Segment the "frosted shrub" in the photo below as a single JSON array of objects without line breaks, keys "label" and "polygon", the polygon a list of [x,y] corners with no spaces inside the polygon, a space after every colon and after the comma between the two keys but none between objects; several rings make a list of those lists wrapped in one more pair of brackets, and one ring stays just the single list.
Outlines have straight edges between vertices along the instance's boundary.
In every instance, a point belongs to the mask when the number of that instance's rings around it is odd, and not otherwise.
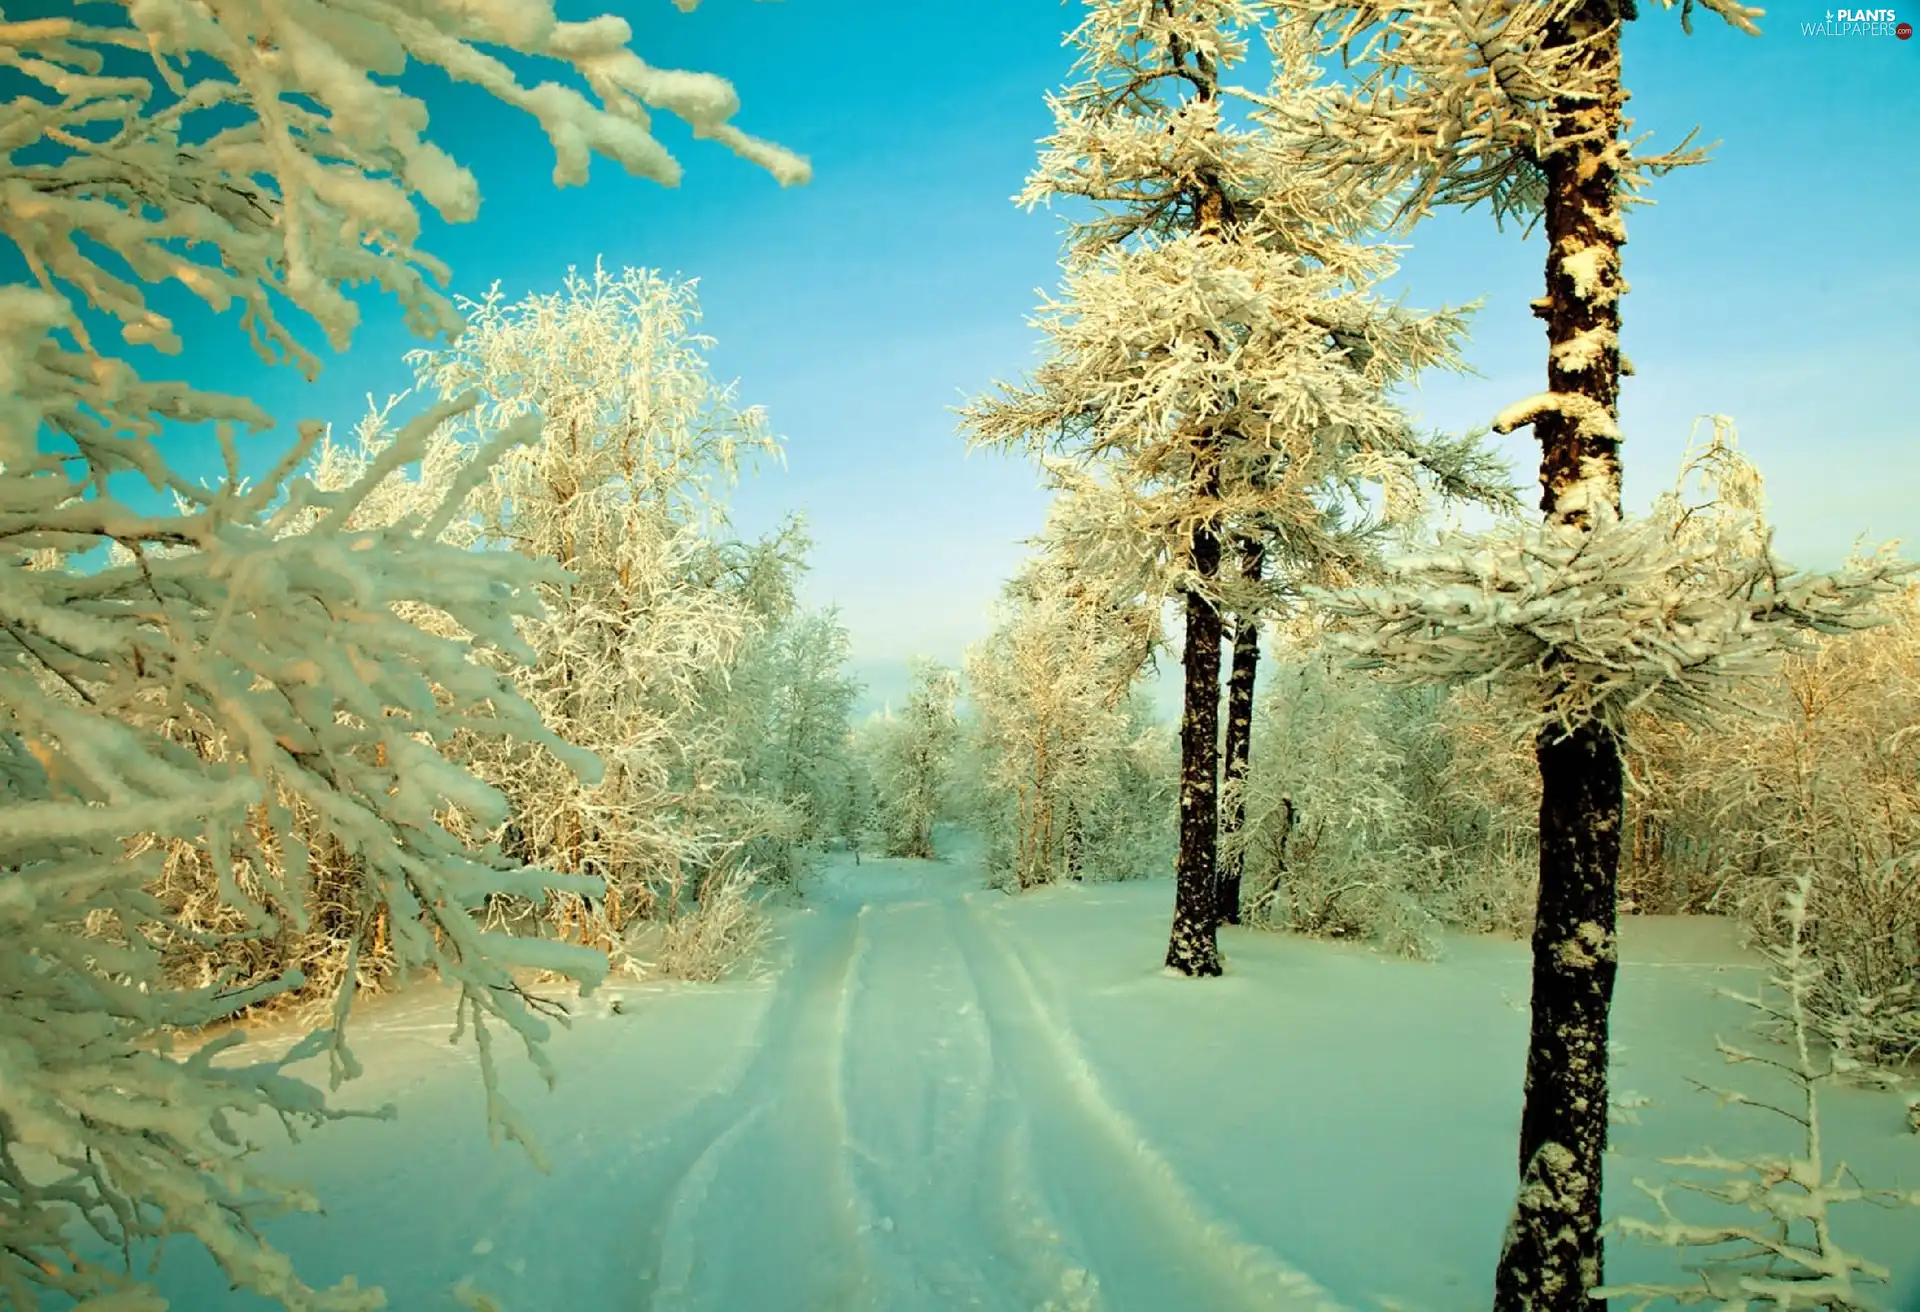
[{"label": "frosted shrub", "polygon": [[1346,668],[1317,632],[1283,638],[1255,730],[1255,767],[1247,787],[1248,824],[1228,845],[1247,854],[1248,903],[1256,921],[1301,933],[1373,939],[1399,954],[1427,958],[1435,953],[1437,927],[1523,936],[1532,922],[1538,785],[1531,759],[1492,717],[1485,698],[1466,688],[1449,693],[1393,687]]},{"label": "frosted shrub", "polygon": [[160,875],[147,888],[168,912],[156,931],[169,979],[193,989],[225,982],[226,988],[249,988],[297,971],[303,983],[295,990],[267,995],[258,1010],[299,1010],[315,1017],[331,1009],[351,968],[353,991],[379,993],[399,982],[385,904],[366,896],[366,863],[328,832],[315,808],[283,788],[275,790],[288,815],[295,842],[304,849],[307,869],[303,908],[276,908],[276,930],[263,935],[242,909],[249,902],[271,906],[284,871],[274,847],[266,848],[264,872],[249,864],[236,869],[226,882],[240,890],[246,902],[231,903],[201,844],[142,835],[132,850],[161,849]]},{"label": "frosted shrub", "polygon": [[[1728,1063],[1761,1065],[1783,1073],[1794,1094],[1783,1106],[1741,1092],[1700,1086],[1724,1102],[1773,1112],[1799,1127],[1799,1143],[1790,1153],[1733,1160],[1713,1152],[1663,1160],[1666,1164],[1708,1172],[1714,1178],[1658,1184],[1633,1181],[1660,1208],[1658,1222],[1626,1215],[1611,1223],[1616,1232],[1683,1249],[1738,1248],[1706,1258],[1695,1269],[1697,1283],[1669,1285],[1633,1284],[1595,1290],[1596,1298],[1637,1298],[1636,1311],[1665,1299],[1684,1304],[1711,1302],[1720,1307],[1870,1311],[1880,1306],[1865,1286],[1887,1281],[1889,1268],[1837,1244],[1831,1228],[1832,1208],[1849,1203],[1920,1206],[1920,1191],[1905,1193],[1863,1186],[1844,1163],[1827,1163],[1822,1132],[1820,1087],[1849,1069],[1845,1055],[1822,1056],[1817,1050],[1808,1003],[1823,971],[1808,949],[1812,876],[1801,874],[1774,901],[1781,937],[1763,949],[1774,969],[1751,996],[1727,992],[1784,1031],[1788,1052],[1778,1057],[1719,1042]],[[1676,1212],[1669,1198],[1676,1189],[1721,1203],[1717,1220],[1689,1221]],[[1767,995],[1769,985],[1782,1000]]]},{"label": "frosted shrub", "polygon": [[632,963],[640,974],[701,982],[715,981],[735,969],[757,965],[770,932],[770,923],[751,894],[755,881],[749,869],[737,868],[707,880],[694,906],[680,910],[664,922],[645,957]]},{"label": "frosted shrub", "polygon": [[1172,863],[1176,838],[1175,819],[1179,771],[1178,739],[1174,727],[1157,720],[1144,697],[1135,693],[1123,703],[1127,736],[1123,747],[1110,759],[1110,785],[1087,803],[1077,854],[1076,872],[1081,879],[1128,880],[1162,875]]},{"label": "frosted shrub", "polygon": [[1424,836],[1422,844],[1431,873],[1422,882],[1435,915],[1461,930],[1526,938],[1532,929],[1538,870],[1539,772],[1528,744],[1509,733],[1487,695],[1474,688],[1451,689],[1439,706],[1431,731],[1441,744],[1439,763],[1444,774],[1432,792],[1437,829]]},{"label": "frosted shrub", "polygon": [[1246,824],[1228,841],[1244,854],[1247,907],[1254,922],[1316,936],[1370,939],[1391,934],[1399,951],[1428,956],[1427,918],[1407,881],[1414,857],[1401,754],[1390,737],[1383,696],[1370,681],[1335,668],[1331,652],[1286,652],[1275,661],[1262,718],[1257,727],[1246,796]]},{"label": "frosted shrub", "polygon": [[1793,868],[1809,871],[1807,950],[1819,969],[1807,988],[1805,1007],[1816,1032],[1862,1061],[1899,1063],[1920,1052],[1920,589],[1910,589],[1889,608],[1894,623],[1792,655],[1764,693],[1772,718],[1743,726],[1688,764],[1689,790],[1701,799],[1696,824],[1711,822],[1715,840],[1712,869],[1722,909],[1741,913],[1765,945],[1783,945],[1788,930],[1770,890]]}]

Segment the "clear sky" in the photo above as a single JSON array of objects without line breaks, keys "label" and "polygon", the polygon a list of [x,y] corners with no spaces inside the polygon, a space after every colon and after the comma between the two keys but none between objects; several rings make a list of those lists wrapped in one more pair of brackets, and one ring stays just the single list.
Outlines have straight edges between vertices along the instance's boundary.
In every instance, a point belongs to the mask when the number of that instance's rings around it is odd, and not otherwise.
[{"label": "clear sky", "polygon": [[[557,288],[569,265],[639,265],[698,279],[715,370],[768,410],[789,451],[786,469],[765,468],[736,495],[736,522],[752,531],[801,509],[817,542],[808,600],[840,605],[872,697],[898,697],[909,653],[956,661],[1044,513],[1030,468],[1011,459],[965,455],[949,406],[1036,362],[1028,315],[1057,277],[1057,220],[1010,204],[1050,123],[1041,98],[1065,79],[1071,54],[1060,43],[1081,7],[1038,0],[792,0],[771,4],[710,0],[688,15],[661,0],[618,0],[651,62],[723,73],[740,89],[743,126],[812,157],[816,180],[792,190],[664,120],[660,130],[687,170],[682,187],[667,191],[597,160],[587,188],[555,190],[550,150],[534,125],[462,88],[434,87],[432,136],[476,171],[485,200],[473,225],[430,228],[426,245],[453,265],[456,290],[476,294],[497,279],[509,297]],[[1623,400],[1627,501],[1639,507],[1672,476],[1694,414],[1729,412],[1768,478],[1780,549],[1795,564],[1836,564],[1857,534],[1920,541],[1920,479],[1911,385],[1920,375],[1920,39],[1802,36],[1827,10],[1801,0],[1770,12],[1755,40],[1700,12],[1688,39],[1674,13],[1646,3],[1625,45],[1635,128],[1670,146],[1695,125],[1720,145],[1711,164],[1667,177],[1629,221],[1624,347],[1636,367]],[[1468,356],[1483,377],[1434,379],[1411,403],[1433,425],[1476,426],[1543,383],[1543,328],[1525,309],[1540,287],[1543,243],[1478,213],[1444,216],[1415,233],[1400,279],[1411,305],[1484,299]],[[351,425],[364,396],[404,387],[407,340],[390,303],[368,300],[368,320],[349,355],[332,359],[318,385],[254,367],[231,323],[187,372],[258,397],[284,424],[308,416]],[[1523,431],[1505,444],[1529,488],[1538,451]],[[565,18],[599,7],[561,4]]]}]

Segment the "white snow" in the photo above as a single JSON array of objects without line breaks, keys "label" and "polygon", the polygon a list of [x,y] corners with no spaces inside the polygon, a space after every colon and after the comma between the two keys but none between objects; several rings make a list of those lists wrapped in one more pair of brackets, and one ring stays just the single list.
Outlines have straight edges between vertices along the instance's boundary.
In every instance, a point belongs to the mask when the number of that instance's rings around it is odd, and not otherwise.
[{"label": "white snow", "polygon": [[1602,272],[1617,269],[1618,259],[1616,251],[1608,245],[1594,245],[1581,248],[1564,257],[1562,268],[1572,282],[1575,296],[1584,302],[1601,302],[1618,299],[1618,290],[1604,286],[1602,282]]},{"label": "white snow", "polygon": [[[703,987],[611,986],[622,1007],[592,1006],[552,1044],[562,1083],[549,1096],[521,1071],[507,1081],[554,1163],[543,1178],[515,1151],[488,1151],[471,1048],[448,1049],[449,999],[429,989],[365,1008],[357,1045],[371,1072],[346,1095],[356,1103],[398,1102],[397,1122],[349,1121],[269,1156],[281,1171],[313,1181],[331,1216],[294,1218],[269,1227],[311,1280],[355,1271],[403,1310],[490,1306],[513,1312],[655,1309],[1099,1309],[1484,1308],[1513,1188],[1529,974],[1524,943],[1454,937],[1442,963],[1403,963],[1358,947],[1228,929],[1229,975],[1207,982],[1160,974],[1172,890],[1165,881],[1062,887],[1017,899],[982,890],[979,866],[958,860],[830,865],[800,910],[780,912],[788,959],[771,979]],[[1745,1012],[1711,990],[1752,985],[1756,969],[1724,920],[1629,919],[1622,925],[1615,1082],[1638,1116],[1613,1128],[1609,1201],[1637,1212],[1648,1206],[1630,1180],[1675,1175],[1655,1158],[1709,1147],[1735,1154],[1783,1144],[1780,1118],[1742,1108],[1720,1110],[1688,1077],[1757,1091],[1751,1066],[1729,1071],[1712,1048],[1716,1032],[1740,1039]],[[1898,1095],[1837,1090],[1825,1102],[1829,1148],[1878,1186],[1920,1189],[1920,1147]],[[1913,1210],[1839,1217],[1842,1238],[1895,1268],[1894,1307],[1920,1300],[1920,1227]],[[189,1245],[170,1251],[161,1284],[186,1309],[249,1308]],[[1617,1240],[1608,1249],[1611,1281],[1674,1276],[1668,1253]]]}]

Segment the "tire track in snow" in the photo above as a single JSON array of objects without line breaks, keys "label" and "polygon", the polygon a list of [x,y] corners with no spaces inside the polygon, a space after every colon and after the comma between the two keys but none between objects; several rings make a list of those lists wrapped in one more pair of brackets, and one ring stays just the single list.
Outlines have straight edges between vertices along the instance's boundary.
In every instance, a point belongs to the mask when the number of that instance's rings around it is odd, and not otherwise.
[{"label": "tire track in snow", "polygon": [[1084,1267],[1067,1256],[1028,1176],[1024,1113],[1002,1073],[974,983],[955,934],[953,897],[937,900],[879,902],[866,906],[868,952],[856,977],[845,1059],[851,1169],[862,1197],[869,1203],[875,1271],[891,1308],[990,1308],[1018,1312],[1097,1312]]},{"label": "tire track in snow", "polygon": [[829,907],[793,924],[792,955],[763,1021],[757,1051],[736,1086],[695,1107],[643,1151],[644,1177],[623,1187],[625,1207],[638,1216],[640,1229],[627,1253],[635,1305],[661,1312],[755,1308],[877,1308],[844,1149],[845,1115],[839,1079],[851,981],[862,945],[860,920],[846,909]]},{"label": "tire track in snow", "polygon": [[1318,1284],[1207,1215],[1189,1188],[1105,1093],[1069,1031],[1053,1017],[1017,951],[984,923],[970,904],[953,916],[962,950],[1011,1086],[1029,1118],[1034,1168],[1051,1211],[1062,1218],[1069,1239],[1089,1254],[1100,1306],[1116,1312],[1205,1307],[1211,1312],[1334,1311],[1342,1306]]}]

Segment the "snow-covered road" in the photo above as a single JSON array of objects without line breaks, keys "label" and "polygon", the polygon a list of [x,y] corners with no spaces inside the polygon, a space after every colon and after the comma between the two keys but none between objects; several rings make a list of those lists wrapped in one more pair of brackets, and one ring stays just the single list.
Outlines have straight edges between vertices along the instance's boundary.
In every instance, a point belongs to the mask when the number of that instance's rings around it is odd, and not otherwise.
[{"label": "snow-covered road", "polygon": [[[398,1122],[347,1121],[263,1157],[278,1174],[311,1182],[329,1215],[276,1220],[266,1230],[317,1284],[355,1272],[406,1312],[776,1312],[987,1308],[1037,1312],[1200,1312],[1341,1307],[1448,1312],[1486,1306],[1500,1229],[1511,1199],[1528,968],[1524,943],[1454,937],[1442,963],[1395,962],[1358,946],[1231,930],[1227,977],[1196,983],[1159,973],[1171,891],[1167,883],[1067,886],[1016,899],[984,890],[977,862],[830,862],[797,908],[780,911],[771,969],[758,978],[711,986],[615,984],[551,1043],[561,1083],[550,1093],[512,1059],[505,1084],[552,1163],[541,1175],[516,1148],[488,1149],[470,1042],[450,1048],[451,999],[431,988],[365,1005],[354,1026],[368,1074],[341,1093],[350,1105],[398,1104]],[[1715,1106],[1690,1080],[1761,1088],[1720,1061],[1713,1036],[1739,1034],[1747,1013],[1713,990],[1753,982],[1756,967],[1722,920],[1655,918],[1625,926],[1616,1022],[1618,1083],[1645,1103],[1613,1136],[1608,1207],[1650,1210],[1630,1181],[1674,1174],[1659,1159],[1709,1146],[1740,1153],[1788,1148],[1777,1116]],[[1885,1187],[1920,1188],[1920,1142],[1889,1095],[1834,1089],[1824,1109],[1830,1148]],[[1920,1306],[1920,1214],[1856,1206],[1844,1227],[1855,1246],[1896,1266],[1891,1307]],[[179,1310],[228,1312],[269,1306],[231,1293],[203,1252],[173,1245],[160,1280]],[[1675,1275],[1669,1251],[1624,1241],[1609,1246],[1609,1274],[1624,1280]]]},{"label": "snow-covered road", "polygon": [[649,1222],[636,1256],[633,1306],[666,1309],[934,1308],[1051,1309],[1274,1309],[1329,1305],[1307,1279],[1223,1233],[1102,1092],[1066,1031],[1044,1007],[1018,954],[976,911],[977,868],[887,863],[833,868],[792,930],[792,957],[766,1015],[756,1054],[737,1085],[680,1117],[633,1186],[632,1205]]}]

